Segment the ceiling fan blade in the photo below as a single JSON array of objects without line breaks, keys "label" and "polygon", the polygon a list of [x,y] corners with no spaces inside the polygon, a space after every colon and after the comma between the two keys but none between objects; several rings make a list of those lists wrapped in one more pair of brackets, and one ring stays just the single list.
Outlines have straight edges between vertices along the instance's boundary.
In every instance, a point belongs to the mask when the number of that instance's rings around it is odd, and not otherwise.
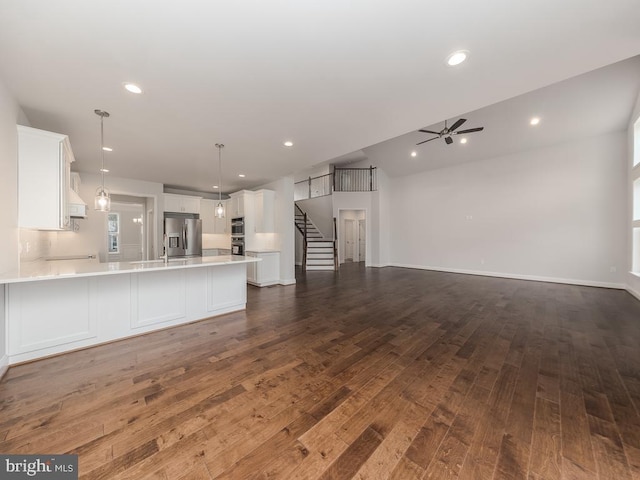
[{"label": "ceiling fan blade", "polygon": [[435,137],[424,141],[422,141],[416,144],[416,145],[420,145],[422,144],[436,139],[440,137]]},{"label": "ceiling fan blade", "polygon": [[449,145],[453,143],[453,139],[449,136],[447,137],[445,137],[445,142]]},{"label": "ceiling fan blade", "polygon": [[466,130],[462,130],[454,133],[458,134],[461,134],[477,132],[481,131],[485,128],[483,127],[478,127],[476,128],[468,129]]},{"label": "ceiling fan blade", "polygon": [[459,118],[449,129],[450,133],[451,132],[455,130],[461,126],[465,121],[466,123],[466,119],[462,118]]},{"label": "ceiling fan blade", "polygon": [[440,132],[431,131],[431,130],[420,129],[419,132],[429,133],[432,134],[436,135],[440,135]]}]

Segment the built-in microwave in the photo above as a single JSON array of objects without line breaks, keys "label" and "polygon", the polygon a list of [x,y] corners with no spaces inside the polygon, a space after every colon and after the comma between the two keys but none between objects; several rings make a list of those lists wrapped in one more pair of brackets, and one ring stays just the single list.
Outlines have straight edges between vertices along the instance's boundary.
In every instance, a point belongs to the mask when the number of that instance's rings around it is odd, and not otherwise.
[{"label": "built-in microwave", "polygon": [[244,235],[244,221],[243,217],[239,217],[241,218],[233,218],[231,221],[231,234],[234,235]]},{"label": "built-in microwave", "polygon": [[239,255],[243,256],[245,252],[244,251],[244,237],[238,237],[234,236],[233,238],[232,236],[231,247],[231,254],[234,255]]}]

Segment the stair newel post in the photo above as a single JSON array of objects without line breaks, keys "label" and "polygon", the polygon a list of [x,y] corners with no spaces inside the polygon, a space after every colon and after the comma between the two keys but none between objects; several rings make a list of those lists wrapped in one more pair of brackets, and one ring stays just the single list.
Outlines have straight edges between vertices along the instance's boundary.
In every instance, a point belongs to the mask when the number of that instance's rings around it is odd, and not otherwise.
[{"label": "stair newel post", "polygon": [[337,241],[337,224],[336,217],[333,217],[334,233],[333,247],[334,265],[334,269],[337,273],[338,269],[338,262]]},{"label": "stair newel post", "polygon": [[304,229],[303,256],[303,268],[306,272],[307,266],[307,252],[308,248],[307,243],[307,228],[308,220],[306,212],[304,214]]},{"label": "stair newel post", "polygon": [[312,189],[311,187],[312,179],[309,175],[308,180],[308,199],[311,199],[311,195]]}]

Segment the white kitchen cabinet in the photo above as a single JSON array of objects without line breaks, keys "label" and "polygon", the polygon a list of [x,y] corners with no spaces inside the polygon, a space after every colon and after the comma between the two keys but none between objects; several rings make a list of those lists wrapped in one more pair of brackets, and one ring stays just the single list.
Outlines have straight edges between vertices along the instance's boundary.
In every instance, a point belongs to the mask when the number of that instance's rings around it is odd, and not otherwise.
[{"label": "white kitchen cabinet", "polygon": [[248,251],[245,256],[262,259],[261,261],[247,264],[247,282],[253,285],[261,287],[277,284],[279,283],[279,263],[280,253],[276,251],[260,252]]},{"label": "white kitchen cabinet", "polygon": [[271,190],[257,190],[254,195],[254,213],[255,217],[254,228],[256,233],[271,233],[275,232],[275,192]]},{"label": "white kitchen cabinet", "polygon": [[70,165],[74,160],[68,136],[18,125],[18,223],[19,227],[44,230],[62,230],[70,228],[70,218],[68,210],[68,199],[70,184]]},{"label": "white kitchen cabinet", "polygon": [[241,191],[230,194],[230,198],[227,202],[227,216],[230,220],[232,218],[245,217],[245,204],[247,195],[252,195],[253,192]]},{"label": "white kitchen cabinet", "polygon": [[168,194],[163,194],[164,202],[164,212],[188,213],[195,214],[200,214],[200,202],[203,197],[174,194]]},{"label": "white kitchen cabinet", "polygon": [[219,200],[202,199],[200,202],[200,217],[202,220],[202,234],[229,234],[227,218],[228,217],[227,212],[226,200],[222,200],[220,201],[225,208],[225,217],[219,218],[215,216],[215,209],[219,202]]}]

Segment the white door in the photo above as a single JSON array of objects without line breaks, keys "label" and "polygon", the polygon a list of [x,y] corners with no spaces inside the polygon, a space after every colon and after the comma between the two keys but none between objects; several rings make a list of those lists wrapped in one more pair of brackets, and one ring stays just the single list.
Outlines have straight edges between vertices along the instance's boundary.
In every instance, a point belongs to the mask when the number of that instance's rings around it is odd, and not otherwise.
[{"label": "white door", "polygon": [[345,219],[344,223],[345,227],[345,254],[344,261],[354,261],[354,250],[355,244],[354,240],[355,222],[353,219]]},{"label": "white door", "polygon": [[365,221],[366,220],[362,219],[358,221],[358,261],[361,262],[365,261],[366,253],[366,230]]}]

